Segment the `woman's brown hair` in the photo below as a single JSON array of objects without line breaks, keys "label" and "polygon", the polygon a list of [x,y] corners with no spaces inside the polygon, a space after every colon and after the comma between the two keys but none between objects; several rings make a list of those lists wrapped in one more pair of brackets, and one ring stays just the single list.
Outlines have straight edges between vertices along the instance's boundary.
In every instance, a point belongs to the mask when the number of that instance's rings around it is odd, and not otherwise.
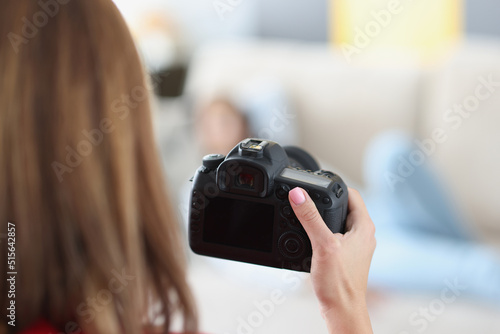
[{"label": "woman's brown hair", "polygon": [[[15,224],[16,274],[16,328],[1,322],[0,332],[19,331],[44,318],[63,333],[80,329],[87,334],[144,333],[159,323],[163,332],[168,332],[174,315],[183,317],[183,331],[194,332],[197,328],[194,302],[185,279],[184,256],[174,211],[170,206],[154,141],[145,75],[127,26],[111,0],[18,0],[3,2],[0,16],[0,233],[7,233],[7,222]],[[9,305],[7,280],[5,276],[0,283],[0,300],[3,311]],[[7,272],[7,238],[1,238],[0,265],[3,275]]]}]

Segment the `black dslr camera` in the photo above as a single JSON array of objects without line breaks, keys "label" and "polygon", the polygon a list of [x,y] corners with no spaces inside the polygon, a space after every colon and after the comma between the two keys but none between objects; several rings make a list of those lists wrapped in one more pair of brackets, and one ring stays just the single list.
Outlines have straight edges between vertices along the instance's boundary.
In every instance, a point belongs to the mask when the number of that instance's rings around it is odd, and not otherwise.
[{"label": "black dslr camera", "polygon": [[314,201],[324,221],[333,233],[344,232],[348,200],[348,189],[340,177],[332,172],[321,170],[313,158],[306,152],[296,147],[282,147],[275,142],[257,139],[246,139],[241,142],[225,157],[219,154],[206,155],[203,159],[203,164],[196,172],[193,181],[189,219],[189,241],[191,249],[198,254],[280,268],[309,272],[312,254],[310,240],[295,215],[288,200],[288,191],[296,186],[306,190]]}]

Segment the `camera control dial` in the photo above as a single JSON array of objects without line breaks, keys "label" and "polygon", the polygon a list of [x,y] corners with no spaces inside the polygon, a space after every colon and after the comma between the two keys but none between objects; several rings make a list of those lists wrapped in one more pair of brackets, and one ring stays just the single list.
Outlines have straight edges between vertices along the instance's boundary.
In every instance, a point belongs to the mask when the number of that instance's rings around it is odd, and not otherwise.
[{"label": "camera control dial", "polygon": [[289,231],[280,236],[278,243],[278,247],[281,254],[285,257],[289,259],[294,259],[301,258],[304,254],[306,250],[306,239],[299,233],[293,231]]},{"label": "camera control dial", "polygon": [[220,154],[210,154],[203,157],[203,167],[204,167],[209,170],[214,170],[224,161],[225,157],[224,155]]}]

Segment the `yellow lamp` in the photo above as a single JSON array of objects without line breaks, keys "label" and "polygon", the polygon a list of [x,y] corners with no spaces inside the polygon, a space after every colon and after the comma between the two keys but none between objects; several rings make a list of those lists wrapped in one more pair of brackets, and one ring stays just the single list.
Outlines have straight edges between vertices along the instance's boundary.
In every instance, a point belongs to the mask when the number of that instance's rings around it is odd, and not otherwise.
[{"label": "yellow lamp", "polygon": [[331,0],[331,30],[332,42],[341,48],[347,58],[352,59],[361,54],[368,54],[378,51],[397,50],[415,53],[424,61],[432,60],[443,50],[459,40],[461,36],[463,21],[463,0]]}]

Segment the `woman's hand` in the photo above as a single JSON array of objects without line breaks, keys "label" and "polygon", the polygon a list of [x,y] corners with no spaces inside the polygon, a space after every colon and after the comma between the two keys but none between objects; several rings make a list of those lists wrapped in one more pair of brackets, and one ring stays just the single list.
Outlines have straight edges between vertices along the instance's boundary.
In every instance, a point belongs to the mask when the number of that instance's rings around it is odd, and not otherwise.
[{"label": "woman's hand", "polygon": [[366,294],[369,269],[376,242],[374,235],[375,228],[359,192],[353,189],[349,189],[349,212],[347,217],[345,234],[333,233],[329,230],[319,213],[314,203],[303,189],[295,188],[289,192],[289,197],[293,210],[310,238],[313,252],[311,270],[311,277],[315,293],[319,301],[322,314],[327,323],[330,333],[372,333],[371,326],[366,305]]}]

